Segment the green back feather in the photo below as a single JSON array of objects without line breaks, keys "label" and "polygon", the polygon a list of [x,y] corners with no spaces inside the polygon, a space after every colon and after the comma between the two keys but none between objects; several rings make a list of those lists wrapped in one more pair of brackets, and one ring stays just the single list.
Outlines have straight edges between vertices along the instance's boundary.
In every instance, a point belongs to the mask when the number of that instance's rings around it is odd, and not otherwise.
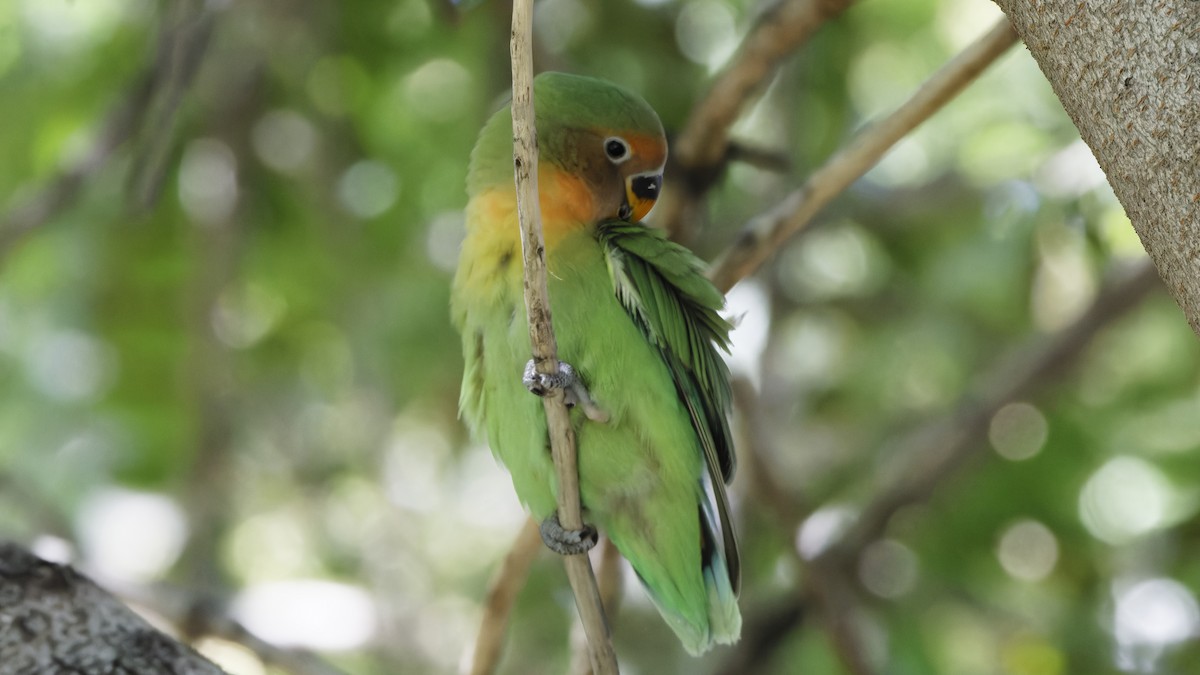
[{"label": "green back feather", "polygon": [[725,486],[732,478],[736,464],[728,418],[732,401],[728,369],[716,348],[728,351],[730,324],[718,314],[725,299],[702,273],[702,263],[689,250],[666,239],[661,231],[622,221],[610,221],[599,224],[596,235],[604,247],[616,296],[649,342],[654,345],[667,365],[681,400],[687,409],[704,453],[717,507],[730,580],[735,592],[739,586],[740,566],[737,545],[730,520]]}]

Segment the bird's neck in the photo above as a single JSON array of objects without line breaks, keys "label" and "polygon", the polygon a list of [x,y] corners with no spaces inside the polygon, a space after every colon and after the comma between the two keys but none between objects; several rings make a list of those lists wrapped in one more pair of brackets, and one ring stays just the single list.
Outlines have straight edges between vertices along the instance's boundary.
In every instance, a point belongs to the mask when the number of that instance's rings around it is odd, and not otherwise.
[{"label": "bird's neck", "polygon": [[[553,249],[566,236],[584,231],[597,220],[596,205],[591,190],[582,178],[569,174],[555,167],[542,164],[538,173],[541,218],[543,235],[547,249]],[[467,208],[468,237],[494,239],[497,245],[516,243],[519,251],[520,236],[517,220],[515,187],[510,183],[487,187],[471,198]]]}]

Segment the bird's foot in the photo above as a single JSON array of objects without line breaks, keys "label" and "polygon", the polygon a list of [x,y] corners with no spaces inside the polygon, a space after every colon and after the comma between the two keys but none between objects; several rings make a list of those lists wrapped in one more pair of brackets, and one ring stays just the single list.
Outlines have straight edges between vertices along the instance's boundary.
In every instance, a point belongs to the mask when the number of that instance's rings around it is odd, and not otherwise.
[{"label": "bird's foot", "polygon": [[585,523],[580,530],[568,530],[562,526],[556,513],[551,515],[541,522],[540,527],[541,536],[546,546],[556,553],[566,556],[584,554],[596,545],[598,538],[597,530],[592,526]]},{"label": "bird's foot", "polygon": [[535,361],[531,359],[526,365],[523,375],[523,383],[530,392],[538,396],[544,396],[554,389],[562,389],[565,393],[565,402],[568,407],[580,406],[589,420],[605,424],[609,419],[609,414],[596,404],[570,364],[559,360],[557,373],[545,374],[537,371]]}]

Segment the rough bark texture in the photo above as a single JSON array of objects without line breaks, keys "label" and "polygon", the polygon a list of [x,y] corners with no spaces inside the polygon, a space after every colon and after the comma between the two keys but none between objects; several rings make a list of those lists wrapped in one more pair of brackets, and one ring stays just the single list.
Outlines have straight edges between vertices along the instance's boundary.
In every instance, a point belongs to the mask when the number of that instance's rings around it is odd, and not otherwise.
[{"label": "rough bark texture", "polygon": [[1200,3],[1195,0],[996,0],[1020,35],[1099,162],[1167,286],[1184,311],[1193,329],[1200,335]]},{"label": "rough bark texture", "polygon": [[222,675],[223,671],[186,646],[156,630],[117,600],[72,568],[43,561],[16,544],[0,543],[0,675]]}]

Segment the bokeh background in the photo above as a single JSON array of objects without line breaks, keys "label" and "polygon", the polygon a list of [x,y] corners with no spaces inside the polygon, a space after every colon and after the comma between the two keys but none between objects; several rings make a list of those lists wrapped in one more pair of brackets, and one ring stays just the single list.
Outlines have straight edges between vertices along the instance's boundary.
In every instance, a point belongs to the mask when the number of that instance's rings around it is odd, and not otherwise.
[{"label": "bokeh background", "polygon": [[[466,161],[478,129],[508,88],[506,2],[256,0],[0,0],[0,533],[134,596],[173,592],[218,599],[253,632],[276,645],[307,648],[349,673],[454,673],[468,661],[488,581],[525,519],[505,473],[456,418],[461,353],[448,317],[448,289],[461,237]],[[1146,259],[1127,218],[1030,56],[1017,46],[889,155],[730,295],[742,470],[732,492],[744,548],[746,641],[697,661],[686,656],[631,578],[612,624],[625,674],[732,672],[1018,674],[1198,672],[1200,620],[1200,345],[1172,300],[1151,284],[1126,289]],[[987,0],[864,0],[820,30],[733,129],[737,142],[778,155],[786,167],[729,166],[689,223],[689,241],[706,260],[722,251],[751,217],[776,203],[865,123],[899,105],[924,78],[989,28],[1001,13]],[[752,0],[543,0],[536,5],[537,66],[606,77],[642,93],[676,132],[762,7]],[[501,673],[563,673],[569,664],[573,605],[560,562],[542,554],[519,598]],[[896,485],[914,485],[849,557],[821,557]],[[207,638],[198,645],[233,673],[283,672],[232,641]],[[1031,362],[1018,398],[994,400],[997,384]],[[1105,299],[1114,286],[1130,296],[1118,307]]]}]

